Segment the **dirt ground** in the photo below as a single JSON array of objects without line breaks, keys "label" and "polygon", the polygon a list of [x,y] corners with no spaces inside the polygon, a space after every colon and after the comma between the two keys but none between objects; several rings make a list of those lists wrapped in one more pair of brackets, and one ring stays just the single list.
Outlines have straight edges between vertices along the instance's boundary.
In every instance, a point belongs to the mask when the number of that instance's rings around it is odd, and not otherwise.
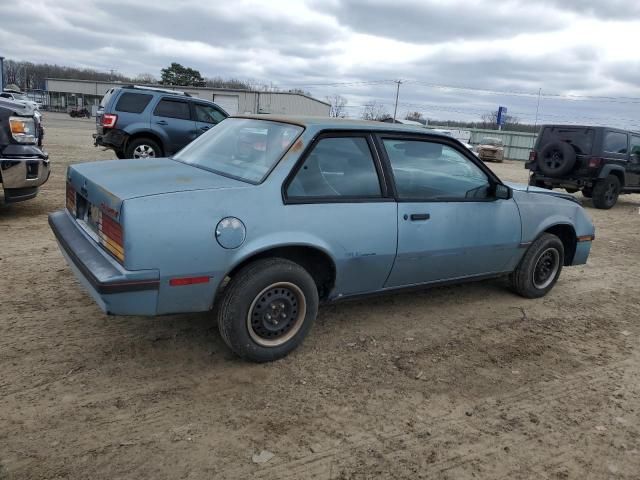
[{"label": "dirt ground", "polygon": [[[501,280],[325,306],[304,345],[286,359],[263,366],[238,361],[225,347],[210,314],[180,315],[160,318],[106,317],[81,289],[62,258],[47,223],[47,214],[64,206],[64,170],[70,163],[114,157],[92,146],[93,121],[48,114],[46,146],[52,158],[53,175],[36,199],[0,210],[0,479],[142,479],[305,479],[426,478],[467,479],[565,479],[640,478],[640,195],[624,196],[612,211],[600,211],[577,193],[597,225],[597,236],[588,265],[565,269],[555,289],[542,300],[525,300],[509,292]],[[504,180],[527,181],[523,163],[507,162],[492,167]],[[265,450],[275,455],[266,463],[254,463],[253,456]]]}]

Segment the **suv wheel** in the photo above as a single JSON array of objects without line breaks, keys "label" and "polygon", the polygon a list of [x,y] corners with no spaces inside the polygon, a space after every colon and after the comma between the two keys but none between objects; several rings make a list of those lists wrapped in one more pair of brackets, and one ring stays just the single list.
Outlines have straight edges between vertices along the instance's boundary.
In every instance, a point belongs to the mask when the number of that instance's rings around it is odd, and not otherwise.
[{"label": "suv wheel", "polygon": [[560,239],[553,234],[545,233],[532,243],[514,272],[509,276],[513,290],[520,295],[527,298],[538,298],[544,296],[552,289],[560,275],[564,262],[564,246]]},{"label": "suv wheel", "polygon": [[126,155],[126,158],[156,158],[162,156],[162,151],[159,145],[153,140],[146,138],[137,138],[130,142],[129,142],[125,151]]},{"label": "suv wheel", "polygon": [[565,142],[554,142],[548,144],[543,147],[537,159],[539,169],[545,174],[551,177],[560,177],[570,172],[573,168],[576,162],[576,153],[572,146]]},{"label": "suv wheel", "polygon": [[270,258],[251,263],[235,275],[225,289],[218,310],[218,326],[223,339],[230,349],[243,358],[257,362],[272,361],[283,357],[299,346],[309,331],[316,316],[319,302],[317,286],[309,273],[298,264],[282,258]]},{"label": "suv wheel", "polygon": [[620,191],[621,186],[618,177],[614,175],[610,175],[604,179],[598,181],[593,189],[592,196],[592,200],[595,207],[599,209],[610,209],[616,204]]}]

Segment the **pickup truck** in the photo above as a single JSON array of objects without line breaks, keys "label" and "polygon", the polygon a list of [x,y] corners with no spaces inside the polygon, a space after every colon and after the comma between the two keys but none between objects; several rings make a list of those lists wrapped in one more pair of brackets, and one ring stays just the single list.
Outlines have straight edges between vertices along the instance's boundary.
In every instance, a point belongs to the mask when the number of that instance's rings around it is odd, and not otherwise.
[{"label": "pickup truck", "polygon": [[48,154],[42,150],[42,141],[44,134],[41,114],[30,105],[0,98],[0,179],[4,192],[4,203],[12,203],[32,199],[37,195],[39,187],[48,180],[50,173],[50,165]]}]

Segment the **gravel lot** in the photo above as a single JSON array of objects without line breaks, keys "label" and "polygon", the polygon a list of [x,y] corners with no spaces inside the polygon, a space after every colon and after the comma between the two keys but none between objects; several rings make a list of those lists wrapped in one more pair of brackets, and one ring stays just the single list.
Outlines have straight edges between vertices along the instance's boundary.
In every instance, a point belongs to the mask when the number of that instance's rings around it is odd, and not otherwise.
[{"label": "gravel lot", "polygon": [[[258,366],[237,360],[223,344],[210,314],[182,315],[159,318],[107,317],[80,288],[62,258],[47,223],[47,214],[64,206],[64,170],[70,163],[114,157],[92,146],[93,122],[49,113],[45,145],[54,164],[52,177],[35,200],[9,207],[0,205],[0,292],[0,478],[303,479],[425,478],[560,479],[640,478],[640,195],[624,196],[612,211],[598,211],[579,195],[597,225],[597,236],[588,265],[565,269],[555,289],[543,300],[525,300],[509,292],[502,281],[451,287],[323,307],[306,343],[286,359]],[[519,162],[494,165],[501,178],[525,182],[527,174]],[[256,463],[252,457],[264,450],[275,454],[267,463]]]}]

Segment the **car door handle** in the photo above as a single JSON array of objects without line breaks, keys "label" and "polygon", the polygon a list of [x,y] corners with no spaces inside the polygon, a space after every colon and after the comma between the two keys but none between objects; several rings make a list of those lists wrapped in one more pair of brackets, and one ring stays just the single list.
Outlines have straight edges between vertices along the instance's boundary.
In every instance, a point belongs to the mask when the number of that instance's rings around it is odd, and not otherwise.
[{"label": "car door handle", "polygon": [[205,131],[209,130],[212,127],[208,126],[202,126],[201,128],[200,126],[200,130]]},{"label": "car door handle", "polygon": [[159,125],[168,125],[168,122],[163,120],[159,120],[161,121],[157,121],[155,122]]},{"label": "car door handle", "polygon": [[426,213],[422,213],[418,214],[411,214],[410,217],[411,221],[425,221],[430,219],[430,214]]}]

